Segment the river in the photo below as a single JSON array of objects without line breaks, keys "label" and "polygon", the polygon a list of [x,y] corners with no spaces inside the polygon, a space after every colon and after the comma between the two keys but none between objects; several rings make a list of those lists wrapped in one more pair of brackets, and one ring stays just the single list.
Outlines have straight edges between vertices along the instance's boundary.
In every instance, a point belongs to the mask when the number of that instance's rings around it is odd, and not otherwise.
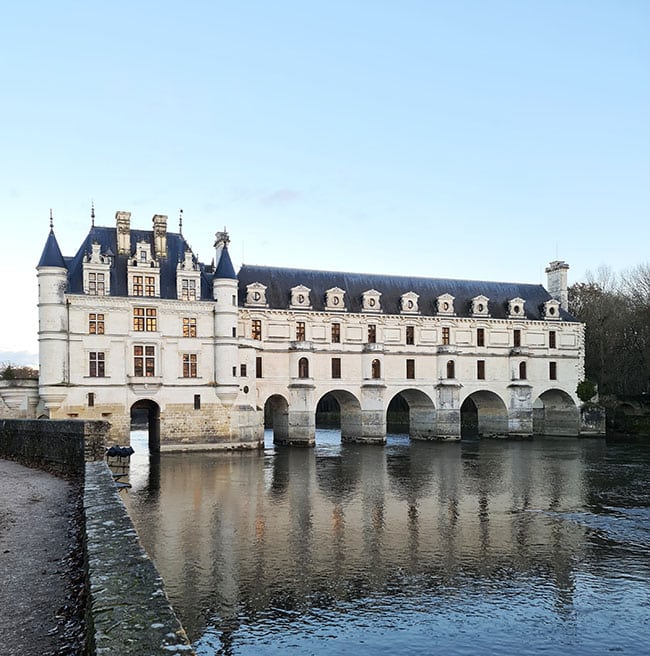
[{"label": "river", "polygon": [[285,654],[495,654],[650,654],[650,445],[646,443],[610,443],[599,439],[539,438],[529,441],[410,442],[406,436],[389,436],[387,446],[341,445],[338,431],[318,430],[315,449],[274,448],[268,435],[264,452],[164,454],[150,458],[143,433],[132,434],[131,489],[122,494],[142,542],[165,580],[167,592],[199,656]]}]

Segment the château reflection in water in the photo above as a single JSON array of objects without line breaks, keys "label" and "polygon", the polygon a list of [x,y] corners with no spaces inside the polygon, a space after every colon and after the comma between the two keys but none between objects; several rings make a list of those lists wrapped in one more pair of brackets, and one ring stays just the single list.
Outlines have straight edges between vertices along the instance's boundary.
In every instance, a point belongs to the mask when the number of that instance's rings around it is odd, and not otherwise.
[{"label": "ch\u00e2teau reflection in water", "polygon": [[[276,448],[269,441],[264,452],[165,454],[150,458],[135,434],[130,478],[133,488],[123,496],[142,542],[164,578],[169,596],[199,653],[275,653],[291,647],[297,652],[338,653],[344,640],[363,653],[425,653],[433,635],[449,654],[464,644],[479,646],[477,653],[497,653],[532,630],[541,634],[540,652],[567,632],[561,642],[566,653],[583,653],[571,648],[577,631],[582,645],[585,596],[592,595],[596,608],[589,607],[594,645],[610,638],[606,617],[598,620],[611,595],[627,592],[629,627],[616,644],[637,641],[632,623],[639,601],[650,603],[648,544],[648,498],[642,483],[648,481],[648,451],[625,451],[619,463],[604,440],[543,438],[532,441],[412,442],[406,436],[390,436],[387,446],[341,444],[338,432],[318,430],[316,449]],[[479,643],[486,630],[511,638]],[[611,579],[624,571],[621,590]],[[460,637],[449,627],[463,621]]]}]

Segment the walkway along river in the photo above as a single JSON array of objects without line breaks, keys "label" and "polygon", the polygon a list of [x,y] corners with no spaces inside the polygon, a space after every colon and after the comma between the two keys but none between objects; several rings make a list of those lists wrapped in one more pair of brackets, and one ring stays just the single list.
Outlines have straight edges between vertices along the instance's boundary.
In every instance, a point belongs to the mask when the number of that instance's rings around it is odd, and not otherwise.
[{"label": "walkway along river", "polygon": [[338,432],[319,430],[316,449],[274,448],[270,441],[263,453],[164,454],[155,458],[141,451],[147,440],[134,433],[130,490],[123,496],[144,545],[166,582],[168,595],[200,655],[229,654],[526,654],[650,654],[650,447],[649,443],[609,444],[604,440],[541,438],[530,441],[463,441],[459,443],[422,443],[391,435],[386,446],[341,445]]}]

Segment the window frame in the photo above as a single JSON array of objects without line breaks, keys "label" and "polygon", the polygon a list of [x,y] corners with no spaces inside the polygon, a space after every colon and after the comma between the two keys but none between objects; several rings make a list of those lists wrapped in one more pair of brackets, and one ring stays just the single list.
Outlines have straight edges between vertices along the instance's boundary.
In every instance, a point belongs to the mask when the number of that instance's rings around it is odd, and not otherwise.
[{"label": "window frame", "polygon": [[94,378],[101,378],[105,377],[105,352],[101,351],[90,351],[88,355],[88,376]]}]

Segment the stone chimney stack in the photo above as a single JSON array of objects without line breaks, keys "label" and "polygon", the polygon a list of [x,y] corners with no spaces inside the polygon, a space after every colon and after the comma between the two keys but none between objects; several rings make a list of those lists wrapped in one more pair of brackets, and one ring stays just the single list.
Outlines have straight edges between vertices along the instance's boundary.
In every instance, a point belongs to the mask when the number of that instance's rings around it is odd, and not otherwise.
[{"label": "stone chimney stack", "polygon": [[560,303],[560,307],[567,312],[568,308],[568,275],[569,265],[563,261],[551,261],[545,271],[547,274],[547,288],[550,295]]},{"label": "stone chimney stack", "polygon": [[130,222],[131,214],[130,212],[118,211],[115,216],[116,217],[117,233],[117,247],[119,255],[130,255]]},{"label": "stone chimney stack", "polygon": [[154,215],[152,221],[153,221],[154,245],[155,254],[156,258],[163,258],[167,256],[167,215]]}]

